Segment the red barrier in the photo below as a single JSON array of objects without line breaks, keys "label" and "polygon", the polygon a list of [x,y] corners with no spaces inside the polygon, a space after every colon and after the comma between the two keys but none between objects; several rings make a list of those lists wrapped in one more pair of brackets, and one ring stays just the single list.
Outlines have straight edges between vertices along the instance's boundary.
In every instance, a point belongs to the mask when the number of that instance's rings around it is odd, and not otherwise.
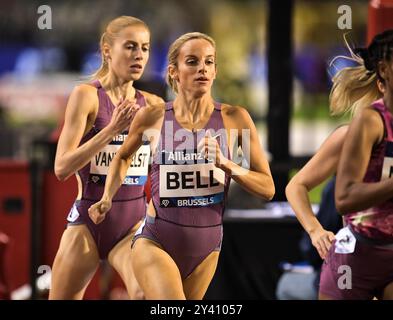
[{"label": "red barrier", "polygon": [[[8,290],[12,291],[23,285],[30,283],[31,217],[31,188],[30,169],[27,162],[7,161],[0,161],[0,230],[5,232],[9,237],[6,258],[3,262],[3,270],[7,275]],[[77,195],[77,184],[74,176],[64,182],[59,182],[52,171],[46,169],[42,176],[42,186],[40,203],[41,211],[41,250],[42,264],[52,266],[61,238],[66,226],[66,218]],[[102,288],[106,287],[103,272],[99,270],[86,291],[85,299],[102,299]],[[113,284],[123,286],[119,276],[115,274],[108,289],[113,288]]]},{"label": "red barrier", "polygon": [[42,255],[44,264],[52,265],[60,242],[61,237],[65,229],[67,223],[66,218],[77,195],[77,185],[75,176],[71,177],[67,180],[63,182],[58,181],[55,175],[52,171],[46,171],[43,173],[42,188],[42,215],[41,219],[42,223]]},{"label": "red barrier", "polygon": [[31,209],[31,183],[29,167],[27,162],[0,160],[0,229],[8,235],[9,241],[5,266],[7,274],[7,282],[11,291],[29,282],[30,266],[30,246],[31,242],[30,237]]},{"label": "red barrier", "polygon": [[387,29],[393,29],[393,0],[372,0],[369,2],[368,13],[368,22],[367,43],[369,44],[375,35],[382,32]]},{"label": "red barrier", "polygon": [[149,173],[147,181],[144,187],[144,189],[146,196],[146,201],[148,204],[151,198],[151,182],[150,175]]},{"label": "red barrier", "polygon": [[0,231],[0,300],[9,300],[10,298],[10,293],[8,283],[8,269],[6,269],[7,251],[8,244],[9,242],[9,237],[5,234]]}]

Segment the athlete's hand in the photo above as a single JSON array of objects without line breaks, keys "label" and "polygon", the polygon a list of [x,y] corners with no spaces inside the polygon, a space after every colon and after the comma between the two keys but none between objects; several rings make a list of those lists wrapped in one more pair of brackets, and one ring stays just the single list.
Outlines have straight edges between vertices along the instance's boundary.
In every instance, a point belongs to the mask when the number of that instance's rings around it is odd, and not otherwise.
[{"label": "athlete's hand", "polygon": [[197,148],[198,152],[201,152],[204,157],[214,163],[216,167],[220,168],[223,165],[228,162],[228,159],[224,157],[224,156],[221,151],[220,147],[216,139],[219,135],[213,136],[211,134],[208,130],[205,136],[199,143]]},{"label": "athlete's hand", "polygon": [[105,218],[107,212],[111,209],[112,203],[111,201],[107,200],[100,200],[100,201],[94,204],[88,209],[88,213],[91,220],[96,224],[98,224],[102,222]]},{"label": "athlete's hand", "polygon": [[331,246],[332,242],[335,238],[335,236],[333,233],[322,228],[319,228],[309,234],[313,245],[317,250],[319,254],[322,259],[326,259],[325,258]]},{"label": "athlete's hand", "polygon": [[121,98],[119,102],[115,108],[113,112],[111,120],[108,126],[112,132],[116,135],[121,133],[129,127],[132,120],[136,113],[141,107],[134,101],[129,101],[131,100]]}]

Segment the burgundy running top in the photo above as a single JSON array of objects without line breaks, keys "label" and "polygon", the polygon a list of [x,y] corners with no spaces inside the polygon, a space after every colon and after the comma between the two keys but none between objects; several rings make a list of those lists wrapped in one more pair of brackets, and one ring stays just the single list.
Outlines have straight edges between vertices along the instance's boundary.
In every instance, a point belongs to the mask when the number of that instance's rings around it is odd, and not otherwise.
[{"label": "burgundy running top", "polygon": [[151,188],[153,203],[156,210],[157,218],[180,225],[199,227],[208,227],[222,224],[222,218],[230,180],[230,176],[203,157],[201,153],[197,153],[197,146],[208,130],[212,137],[216,136],[217,141],[224,156],[229,159],[229,150],[226,131],[224,127],[221,111],[221,104],[214,102],[215,107],[204,129],[192,130],[185,129],[179,124],[174,115],[173,102],[168,102],[165,106],[165,112],[159,144],[151,169]]},{"label": "burgundy running top", "polygon": [[[120,148],[128,134],[128,130],[118,135],[106,146],[101,151],[96,154],[88,164],[77,172],[81,178],[83,191],[82,196],[82,200],[99,200],[103,194],[106,177],[110,163],[116,152]],[[144,185],[147,179],[148,169],[148,165],[150,154],[150,145],[144,144],[137,151],[127,172],[127,175],[122,185],[114,196],[113,201],[124,201],[133,200],[144,196]],[[110,123],[113,111],[115,107],[99,81],[95,80],[91,84],[96,87],[99,101],[98,113],[92,128],[82,139],[80,145],[91,139],[101,130]],[[146,104],[144,96],[136,89],[135,94],[136,102],[143,108]]]},{"label": "burgundy running top", "polygon": [[[369,238],[389,243],[393,243],[393,195],[391,199],[381,204],[362,211],[351,213],[344,216],[345,220],[354,231]],[[380,115],[383,121],[385,134],[382,142],[373,147],[371,155],[365,176],[362,182],[377,182],[391,177],[393,172],[393,117],[385,105],[382,98],[374,102],[372,106]]]}]

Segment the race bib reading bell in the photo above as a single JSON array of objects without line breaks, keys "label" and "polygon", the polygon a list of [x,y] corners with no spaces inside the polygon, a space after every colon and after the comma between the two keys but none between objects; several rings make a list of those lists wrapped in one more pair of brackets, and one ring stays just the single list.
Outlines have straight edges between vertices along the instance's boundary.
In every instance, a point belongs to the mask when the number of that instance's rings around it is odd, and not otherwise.
[{"label": "race bib reading bell", "polygon": [[160,167],[160,184],[159,189],[160,203],[160,207],[183,207],[206,206],[222,202],[224,198],[224,193],[225,173],[219,169],[211,162],[209,162],[203,158],[202,154],[195,151],[186,150],[169,152],[161,151],[162,161]]},{"label": "race bib reading bell", "polygon": [[[119,149],[127,136],[127,134],[120,134],[113,139],[111,143],[106,146],[92,158],[90,165],[90,181],[97,183],[105,183],[106,177],[108,173],[109,166],[116,153]],[[123,185],[144,185],[147,181],[150,152],[150,146],[147,142],[139,148],[132,159],[130,167],[128,168],[126,176],[123,182]]]}]

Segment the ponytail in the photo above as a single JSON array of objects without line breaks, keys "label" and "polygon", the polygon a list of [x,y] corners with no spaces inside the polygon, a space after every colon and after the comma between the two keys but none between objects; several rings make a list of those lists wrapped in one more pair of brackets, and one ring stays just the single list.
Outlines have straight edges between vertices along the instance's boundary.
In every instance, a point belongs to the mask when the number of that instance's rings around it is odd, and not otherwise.
[{"label": "ponytail", "polygon": [[363,49],[357,49],[353,50],[352,51],[344,35],[344,40],[351,56],[349,57],[343,56],[339,56],[333,59],[329,66],[332,66],[337,58],[344,58],[356,62],[359,66],[343,68],[332,78],[333,84],[329,97],[330,105],[330,110],[332,115],[338,115],[350,112],[352,117],[359,109],[372,105],[370,104],[382,97],[382,93],[380,91],[377,83],[378,77],[377,73],[372,67],[370,60]]}]

